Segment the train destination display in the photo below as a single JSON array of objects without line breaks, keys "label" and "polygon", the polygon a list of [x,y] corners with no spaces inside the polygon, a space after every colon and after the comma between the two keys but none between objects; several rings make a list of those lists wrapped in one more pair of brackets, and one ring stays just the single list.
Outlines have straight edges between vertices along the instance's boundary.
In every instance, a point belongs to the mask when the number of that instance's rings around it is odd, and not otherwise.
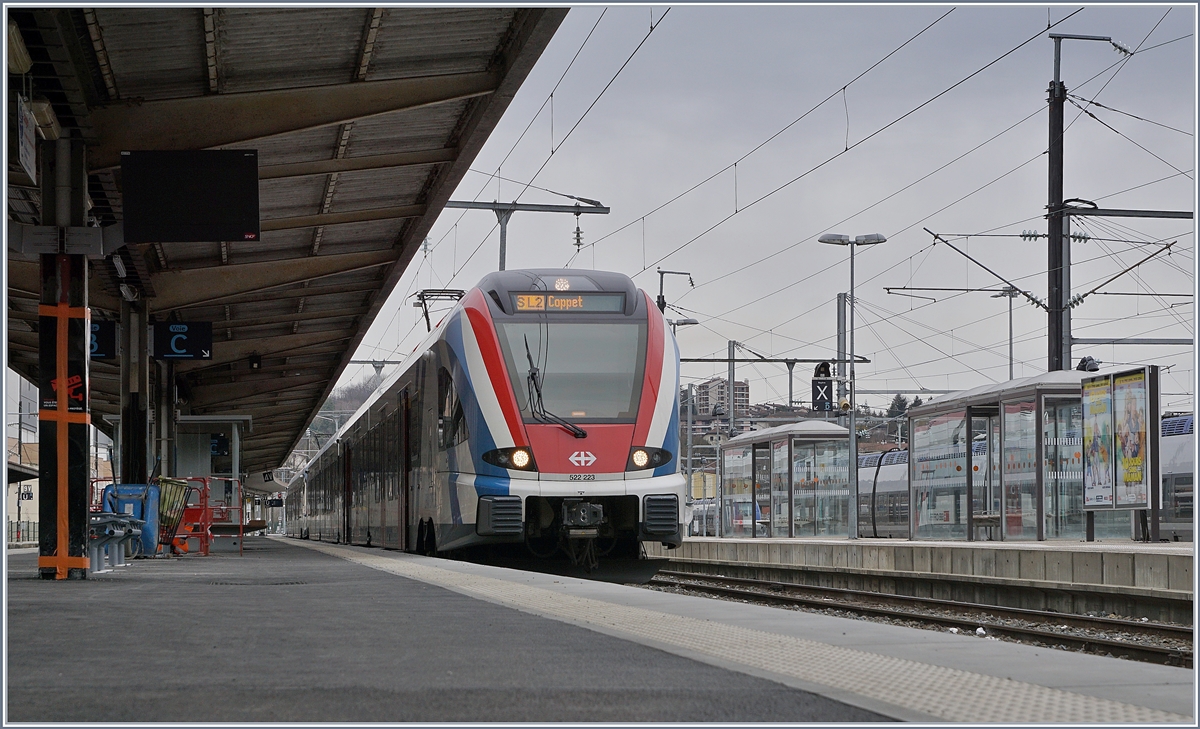
[{"label": "train destination display", "polygon": [[519,313],[572,313],[576,312],[589,313],[622,313],[624,309],[624,293],[572,293],[568,294],[537,292],[511,294],[515,311]]}]

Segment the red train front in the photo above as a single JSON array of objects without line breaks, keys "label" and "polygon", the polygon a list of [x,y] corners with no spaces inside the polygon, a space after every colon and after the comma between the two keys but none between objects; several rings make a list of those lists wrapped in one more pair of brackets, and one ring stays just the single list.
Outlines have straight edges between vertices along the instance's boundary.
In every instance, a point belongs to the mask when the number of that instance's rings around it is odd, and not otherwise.
[{"label": "red train front", "polygon": [[[536,556],[565,553],[574,561],[588,564],[606,555],[636,556],[639,541],[681,544],[684,478],[678,473],[678,349],[664,319],[648,296],[622,274],[592,271],[541,269],[498,272],[487,276],[461,300],[357,418],[378,424],[343,446],[369,464],[382,460],[373,452],[393,441],[407,452],[402,458],[381,459],[402,464],[405,474],[393,505],[384,488],[376,504],[370,489],[348,497],[350,517],[342,531],[357,543],[379,513],[377,533],[384,536],[390,510],[396,509],[397,545],[388,545],[423,551],[441,551],[489,543],[525,543]],[[387,402],[407,402],[407,415],[392,427],[403,428],[408,438],[371,438],[370,430],[388,427]],[[309,482],[325,471],[337,473],[336,458],[317,457],[309,470]],[[359,477],[353,456],[349,468],[341,463],[352,492]]]}]

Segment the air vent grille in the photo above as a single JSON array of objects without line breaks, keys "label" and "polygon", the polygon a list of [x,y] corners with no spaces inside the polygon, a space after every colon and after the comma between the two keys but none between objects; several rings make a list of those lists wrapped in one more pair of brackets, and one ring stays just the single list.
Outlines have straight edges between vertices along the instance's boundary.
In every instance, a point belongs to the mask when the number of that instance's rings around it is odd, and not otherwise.
[{"label": "air vent grille", "polygon": [[678,529],[678,499],[676,495],[649,495],[644,498],[645,521],[645,531],[650,534],[662,535],[675,533]]}]

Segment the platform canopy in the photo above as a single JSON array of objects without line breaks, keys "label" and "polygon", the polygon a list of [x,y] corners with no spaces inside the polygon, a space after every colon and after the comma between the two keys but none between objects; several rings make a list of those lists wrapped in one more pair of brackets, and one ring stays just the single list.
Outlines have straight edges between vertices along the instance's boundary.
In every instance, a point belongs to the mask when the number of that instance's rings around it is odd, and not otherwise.
[{"label": "platform canopy", "polygon": [[[48,133],[85,138],[94,224],[108,227],[123,221],[119,154],[124,150],[253,149],[259,151],[261,240],[130,244],[113,257],[94,262],[89,285],[93,319],[118,319],[122,284],[137,290],[154,321],[213,322],[212,360],[176,364],[184,414],[245,414],[255,425],[244,441],[243,471],[264,471],[280,466],[312,420],[447,201],[568,11],[558,8],[169,7],[9,8],[9,38],[18,33],[33,63],[26,75],[10,75],[10,109],[20,88],[27,90]],[[38,258],[8,251],[9,366],[36,382],[38,366]],[[12,154],[8,170],[8,220],[38,225],[41,196]],[[117,365],[92,361],[92,422],[111,429],[102,416],[120,413],[120,385]]]}]

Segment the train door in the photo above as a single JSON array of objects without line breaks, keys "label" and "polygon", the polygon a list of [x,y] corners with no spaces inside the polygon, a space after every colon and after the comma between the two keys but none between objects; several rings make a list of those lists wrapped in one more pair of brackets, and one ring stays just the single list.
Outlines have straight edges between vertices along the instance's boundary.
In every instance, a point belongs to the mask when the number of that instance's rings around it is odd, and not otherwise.
[{"label": "train door", "polygon": [[382,431],[377,425],[369,432],[367,440],[368,456],[366,466],[366,487],[368,498],[366,543],[370,546],[382,544],[382,505],[383,501],[380,486],[380,446],[379,437]]},{"label": "train door", "polygon": [[405,550],[414,550],[415,544],[410,537],[415,531],[412,527],[411,491],[412,477],[410,470],[414,460],[412,456],[412,406],[409,389],[405,388],[400,395],[400,456],[397,467],[400,477],[400,497],[398,501],[398,522],[400,530],[400,542]]},{"label": "train door", "polygon": [[351,540],[352,528],[352,515],[354,506],[353,491],[352,450],[349,445],[345,445],[343,452],[343,503],[341,533],[341,541],[348,544]]},{"label": "train door", "polygon": [[399,547],[396,516],[398,512],[395,468],[397,456],[396,452],[395,425],[399,416],[394,412],[383,419],[381,437],[380,466],[380,475],[383,498],[381,503],[382,541],[383,546],[393,548]]}]

